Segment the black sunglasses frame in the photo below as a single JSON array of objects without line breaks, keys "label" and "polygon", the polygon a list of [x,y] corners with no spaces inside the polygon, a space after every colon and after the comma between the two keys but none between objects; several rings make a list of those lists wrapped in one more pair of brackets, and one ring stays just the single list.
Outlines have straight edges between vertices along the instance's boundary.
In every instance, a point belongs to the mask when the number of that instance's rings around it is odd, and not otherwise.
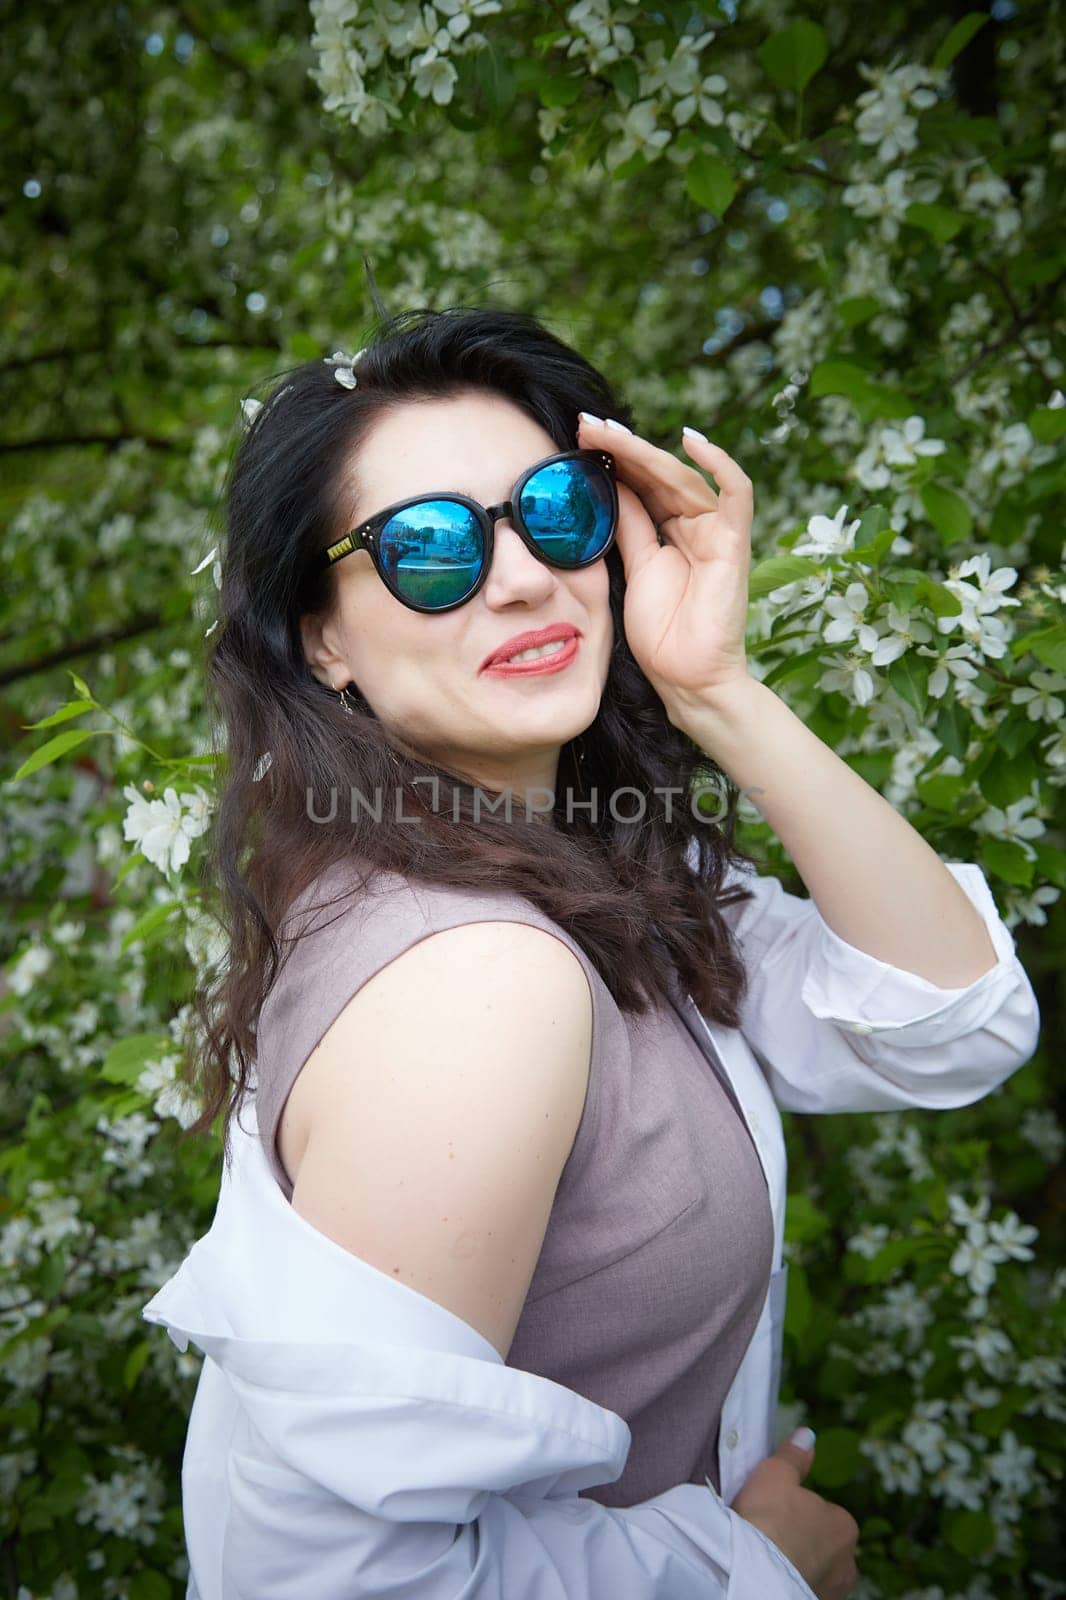
[{"label": "black sunglasses frame", "polygon": [[[550,566],[569,571],[580,570],[603,558],[614,546],[619,510],[614,456],[604,450],[581,448],[554,454],[535,463],[524,472],[514,485],[508,500],[487,508],[472,498],[458,493],[422,493],[388,506],[326,548],[319,559],[319,566],[327,567],[356,550],[365,549],[390,593],[408,608],[424,614],[441,614],[464,605],[478,593],[486,580],[492,564],[495,522],[508,516],[522,540],[536,557]],[[441,501],[460,504],[473,513],[483,532],[484,551],[480,572],[474,585],[465,595],[445,606],[425,606],[414,602],[399,592],[387,576],[380,556],[379,535],[386,523],[397,513],[419,504]],[[583,460],[603,467],[611,493],[612,511],[610,533],[604,548],[591,558],[577,563],[561,563],[550,559],[538,545],[523,521],[519,507],[522,491],[529,479],[549,464],[571,460]]]}]

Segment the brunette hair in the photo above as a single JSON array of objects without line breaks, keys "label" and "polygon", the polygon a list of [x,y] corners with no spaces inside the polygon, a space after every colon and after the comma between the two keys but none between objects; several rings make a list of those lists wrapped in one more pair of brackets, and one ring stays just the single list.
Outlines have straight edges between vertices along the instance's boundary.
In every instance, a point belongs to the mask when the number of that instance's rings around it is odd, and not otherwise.
[{"label": "brunette hair", "polygon": [[[207,661],[210,708],[223,733],[225,773],[203,871],[204,899],[223,927],[228,955],[194,996],[203,1036],[183,1068],[203,1110],[185,1134],[204,1132],[224,1108],[224,1139],[248,1086],[260,1009],[291,943],[282,926],[286,911],[330,866],[357,861],[430,883],[522,895],[568,931],[582,945],[621,1009],[642,1014],[679,981],[708,1018],[737,1027],[746,983],[744,966],[719,905],[750,892],[721,893],[729,862],[753,860],[734,843],[738,790],[675,725],[629,649],[623,627],[624,567],[617,547],[606,556],[615,640],[599,711],[581,737],[585,758],[579,774],[573,740],[561,751],[554,828],[518,810],[509,818],[475,809],[473,785],[386,732],[356,684],[347,686],[353,714],[311,673],[298,619],[330,608],[335,572],[315,559],[348,529],[360,445],[383,412],[398,406],[479,389],[508,398],[545,428],[559,451],[576,448],[579,410],[632,423],[632,410],[595,367],[531,316],[508,309],[455,307],[406,311],[380,321],[356,363],[356,387],[341,386],[329,361],[315,360],[287,371],[258,411],[234,454],[223,493],[225,524],[219,623]],[[333,791],[371,796],[379,789],[402,795],[402,821],[355,806],[351,825],[320,825]],[[674,808],[649,804],[639,820],[616,820],[605,797],[627,787],[646,797],[673,788]],[[689,804],[694,785],[717,784],[722,821],[696,821]],[[563,816],[565,785],[603,797],[599,818],[580,808]],[[424,780],[438,779],[439,809],[428,806]]]}]

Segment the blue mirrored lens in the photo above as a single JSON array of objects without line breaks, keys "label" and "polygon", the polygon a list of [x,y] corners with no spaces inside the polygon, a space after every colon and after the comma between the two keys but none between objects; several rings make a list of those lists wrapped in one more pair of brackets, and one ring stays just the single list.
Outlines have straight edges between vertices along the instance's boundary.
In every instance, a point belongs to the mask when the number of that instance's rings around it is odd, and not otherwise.
[{"label": "blue mirrored lens", "polygon": [[570,460],[552,463],[538,470],[527,482],[520,497],[520,511],[526,526],[539,547],[550,561],[561,566],[574,566],[593,559],[606,548],[612,529],[613,507],[610,481],[605,470],[590,461]]},{"label": "blue mirrored lens", "polygon": [[388,577],[398,592],[420,606],[442,607],[454,604],[473,589],[480,573],[484,550],[482,529],[469,509],[451,500],[425,501],[395,514],[382,528],[379,539],[380,556]]}]

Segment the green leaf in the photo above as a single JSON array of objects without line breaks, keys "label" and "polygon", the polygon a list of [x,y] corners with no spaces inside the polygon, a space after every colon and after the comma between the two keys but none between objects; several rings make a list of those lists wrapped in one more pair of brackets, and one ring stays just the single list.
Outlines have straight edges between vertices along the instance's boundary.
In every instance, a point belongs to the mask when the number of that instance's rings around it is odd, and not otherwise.
[{"label": "green leaf", "polygon": [[650,164],[642,151],[637,150],[629,158],[613,169],[611,175],[614,181],[620,182],[635,176],[644,170]]},{"label": "green leaf", "polygon": [[877,503],[867,509],[862,515],[859,527],[856,532],[854,546],[857,550],[871,544],[891,525],[887,508]]},{"label": "green leaf", "polygon": [[932,63],[933,67],[939,69],[947,68],[966,47],[980,29],[990,21],[990,15],[985,12],[969,12],[954,24],[934,55]]},{"label": "green leaf", "polygon": [[903,221],[926,232],[938,243],[946,243],[955,237],[970,219],[964,214],[939,205],[914,202],[903,212]]},{"label": "green leaf", "polygon": [[837,314],[847,328],[858,326],[872,318],[880,310],[880,302],[874,295],[848,297],[839,301],[836,307]]},{"label": "green leaf", "polygon": [[777,663],[766,675],[762,681],[770,688],[786,678],[803,676],[801,681],[814,681],[819,677],[823,669],[823,651],[819,648],[791,656]]},{"label": "green leaf", "polygon": [[863,392],[870,381],[869,375],[866,370],[853,363],[835,359],[827,359],[818,363],[812,371],[809,382],[809,393],[814,397],[841,393],[854,398]]},{"label": "green leaf", "polygon": [[132,1035],[118,1041],[110,1048],[100,1069],[100,1075],[108,1082],[123,1085],[135,1084],[146,1064],[173,1048],[173,1042],[167,1035],[157,1032]]},{"label": "green leaf", "polygon": [[1054,656],[1055,652],[1056,642],[1064,631],[1062,624],[1054,624],[1015,637],[1010,644],[1010,652],[1013,659],[1017,660],[1026,653],[1033,653],[1039,659],[1044,659],[1038,654],[1039,649],[1050,649]]},{"label": "green leaf", "polygon": [[1034,844],[1037,868],[1042,878],[1061,888],[1066,888],[1066,850],[1046,843],[1042,840],[1035,840]]},{"label": "green leaf", "polygon": [[782,88],[791,89],[801,93],[828,58],[828,42],[825,30],[817,23],[804,19],[800,19],[768,37],[759,50],[759,59],[768,76]]},{"label": "green leaf", "polygon": [[546,53],[556,41],[570,37],[568,30],[564,28],[553,30],[538,34],[533,37],[533,46],[542,53]]},{"label": "green leaf", "polygon": [[48,716],[33,724],[21,725],[28,730],[33,730],[54,725],[68,721],[75,717],[82,715],[94,708],[92,703],[81,700],[66,703]]},{"label": "green leaf", "polygon": [[924,574],[920,574],[917,583],[918,598],[937,616],[955,616],[961,613],[962,605],[957,596],[941,582],[933,579]]},{"label": "green leaf", "polygon": [[75,689],[80,696],[88,700],[92,700],[92,693],[83,679],[70,669],[67,670]]},{"label": "green leaf", "polygon": [[1039,724],[1015,713],[998,724],[995,736],[997,744],[1011,756],[1015,756],[1041,734],[1042,730]]},{"label": "green leaf", "polygon": [[1029,649],[1042,663],[1060,673],[1066,673],[1066,625],[1056,624],[1034,636],[1030,636]]},{"label": "green leaf", "polygon": [[793,556],[777,556],[765,559],[754,566],[749,573],[749,600],[759,598],[791,582],[817,574],[819,566],[810,558]]},{"label": "green leaf", "polygon": [[137,851],[124,863],[114,880],[111,888],[117,888],[132,871],[139,865],[147,860],[142,851]]},{"label": "green leaf", "polygon": [[180,899],[173,899],[153,906],[146,912],[128,929],[120,944],[120,952],[124,952],[134,944],[140,941],[170,920],[175,910],[183,904]]},{"label": "green leaf", "polygon": [[828,1216],[815,1205],[808,1195],[801,1191],[788,1194],[784,1235],[787,1241],[803,1241],[819,1237],[830,1225]]},{"label": "green leaf", "polygon": [[809,1477],[810,1481],[826,1487],[837,1487],[853,1482],[860,1473],[863,1463],[860,1451],[860,1434],[851,1429],[831,1427],[817,1430],[814,1460]]},{"label": "green leaf", "polygon": [[928,702],[927,688],[929,673],[929,663],[927,658],[917,657],[912,650],[889,665],[887,676],[891,686],[901,698],[907,701],[924,721]]},{"label": "green leaf", "polygon": [[809,1322],[812,1309],[812,1301],[806,1271],[799,1262],[791,1261],[789,1265],[787,1298],[783,1330],[793,1337],[801,1336]]},{"label": "green leaf", "polygon": [[140,1568],[130,1579],[126,1589],[128,1600],[171,1600],[173,1589],[170,1580],[159,1571],[147,1568]]},{"label": "green leaf", "polygon": [[151,1344],[149,1340],[145,1339],[136,1344],[130,1351],[124,1364],[123,1375],[124,1386],[128,1392],[134,1387],[141,1372],[151,1353]]},{"label": "green leaf", "polygon": [[883,507],[877,505],[864,514],[856,534],[856,542],[853,550],[843,552],[841,556],[842,561],[875,566],[879,564],[897,537],[896,531],[889,525],[887,513]]},{"label": "green leaf", "polygon": [[969,719],[955,701],[948,701],[941,705],[935,727],[936,735],[948,753],[961,760],[965,759],[969,736]]},{"label": "green leaf", "polygon": [[978,781],[981,792],[991,805],[1004,809],[1029,794],[1033,781],[1039,776],[1035,759],[1030,751],[1023,749],[1012,755],[1000,748],[995,748],[992,755],[980,772]]},{"label": "green leaf", "polygon": [[476,78],[490,112],[495,120],[502,120],[512,108],[515,98],[515,89],[513,77],[507,56],[489,40],[478,52],[475,58]]},{"label": "green leaf", "polygon": [[1053,408],[1047,407],[1038,407],[1029,414],[1027,423],[1035,440],[1040,443],[1051,443],[1057,441],[1066,431],[1066,407]]},{"label": "green leaf", "polygon": [[980,864],[991,873],[1012,884],[1029,887],[1033,879],[1035,863],[1015,840],[985,839],[981,844],[978,851]]},{"label": "green leaf", "polygon": [[635,62],[629,57],[624,57],[604,68],[605,74],[623,101],[634,102],[640,95],[639,75]]},{"label": "green leaf", "polygon": [[951,813],[955,810],[963,795],[969,787],[969,781],[964,775],[934,774],[929,777],[918,781],[916,785],[916,791],[922,802],[935,810]]},{"label": "green leaf", "polygon": [[931,481],[922,485],[920,492],[921,501],[930,520],[947,542],[953,542],[970,537],[973,529],[973,516],[964,500],[952,489],[935,481]]},{"label": "green leaf", "polygon": [[702,150],[689,164],[686,170],[686,188],[693,201],[718,217],[724,216],[736,193],[736,179],[725,161]]},{"label": "green leaf", "polygon": [[570,77],[557,76],[553,74],[543,78],[538,87],[538,95],[543,106],[550,108],[555,107],[567,107],[573,104],[580,96],[586,80],[584,76]]},{"label": "green leaf", "polygon": [[995,1530],[991,1517],[986,1511],[955,1508],[943,1514],[941,1525],[944,1537],[950,1546],[964,1556],[972,1558],[992,1551],[995,1543]]},{"label": "green leaf", "polygon": [[44,1505],[54,1518],[72,1514],[85,1499],[87,1474],[86,1469],[75,1469],[57,1473],[51,1480],[42,1494],[36,1497],[37,1503]]},{"label": "green leaf", "polygon": [[863,419],[869,421],[879,417],[904,418],[912,414],[914,407],[907,397],[888,386],[874,381],[866,370],[855,363],[835,358],[829,358],[815,365],[809,384],[809,391],[813,398],[831,394],[844,394],[851,398]]},{"label": "green leaf", "polygon": [[874,1257],[863,1263],[862,1279],[869,1283],[883,1282],[893,1275],[900,1267],[916,1261],[943,1256],[949,1249],[946,1241],[940,1238],[912,1234],[906,1237],[888,1241]]},{"label": "green leaf", "polygon": [[56,736],[38,749],[19,768],[14,774],[11,781],[17,781],[47,765],[101,731],[96,730],[78,729],[65,732]]}]

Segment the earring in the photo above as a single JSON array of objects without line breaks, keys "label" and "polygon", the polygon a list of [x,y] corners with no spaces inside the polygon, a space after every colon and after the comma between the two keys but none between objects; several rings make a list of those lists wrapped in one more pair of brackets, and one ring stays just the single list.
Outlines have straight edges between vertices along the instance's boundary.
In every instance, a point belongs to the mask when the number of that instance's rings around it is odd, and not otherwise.
[{"label": "earring", "polygon": [[[338,690],[341,703],[347,715],[354,715],[352,706],[347,698],[347,685]],[[337,686],[333,685],[335,691]]]}]

